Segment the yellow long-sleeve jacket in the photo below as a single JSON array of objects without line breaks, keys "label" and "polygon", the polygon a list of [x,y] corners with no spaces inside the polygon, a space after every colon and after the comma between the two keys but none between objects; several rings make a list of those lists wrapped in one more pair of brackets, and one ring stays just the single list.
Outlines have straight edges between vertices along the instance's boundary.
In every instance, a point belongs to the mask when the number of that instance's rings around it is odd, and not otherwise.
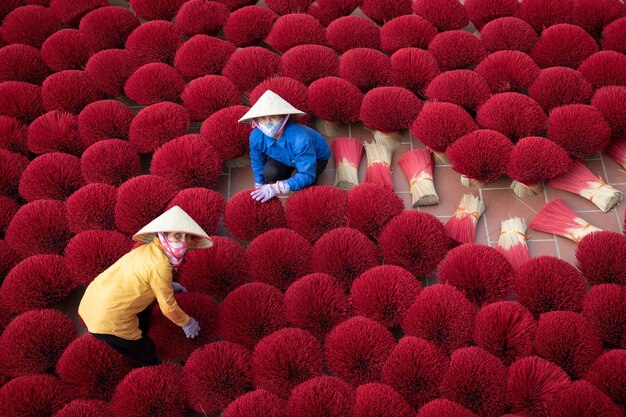
[{"label": "yellow long-sleeve jacket", "polygon": [[153,241],[136,248],[125,255],[94,279],[88,287],[81,301],[78,311],[91,333],[113,335],[129,340],[136,340],[141,338],[137,315],[151,304],[156,299],[162,312],[166,317],[179,326],[188,325],[189,318],[175,301],[172,286],[172,267],[167,256],[161,246],[156,236]]}]

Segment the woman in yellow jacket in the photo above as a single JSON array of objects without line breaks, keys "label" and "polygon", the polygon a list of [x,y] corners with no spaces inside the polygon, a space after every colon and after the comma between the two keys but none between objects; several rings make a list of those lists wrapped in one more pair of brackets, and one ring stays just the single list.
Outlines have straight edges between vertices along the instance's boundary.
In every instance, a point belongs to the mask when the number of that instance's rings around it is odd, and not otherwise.
[{"label": "woman in yellow jacket", "polygon": [[156,298],[163,315],[182,328],[188,338],[194,338],[200,333],[200,326],[194,318],[188,316],[178,305],[174,297],[174,292],[187,292],[183,286],[172,281],[173,270],[178,268],[187,249],[209,248],[213,244],[210,238],[194,220],[179,207],[175,206],[148,224],[133,236],[133,240],[145,243],[125,255],[97,277],[87,288],[80,304],[78,312],[92,335],[108,344],[117,351],[140,365],[155,365],[161,363],[157,356],[154,343],[147,334],[147,328],[151,305]]}]

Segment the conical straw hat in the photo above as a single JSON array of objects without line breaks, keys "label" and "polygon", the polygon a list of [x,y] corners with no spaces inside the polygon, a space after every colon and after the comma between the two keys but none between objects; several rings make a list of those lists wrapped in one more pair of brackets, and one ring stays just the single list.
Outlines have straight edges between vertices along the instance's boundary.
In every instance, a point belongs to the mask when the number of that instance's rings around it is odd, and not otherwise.
[{"label": "conical straw hat", "polygon": [[267,90],[250,109],[244,116],[239,119],[239,123],[250,123],[253,119],[264,116],[279,115],[293,115],[300,116],[305,114],[305,113],[297,109],[277,94],[270,90]]},{"label": "conical straw hat", "polygon": [[175,206],[170,209],[155,219],[145,226],[133,236],[133,240],[144,243],[150,243],[158,232],[178,232],[187,233],[197,237],[199,239],[195,239],[189,243],[189,249],[197,249],[208,248],[212,246],[213,242],[204,230],[183,210],[179,206]]}]

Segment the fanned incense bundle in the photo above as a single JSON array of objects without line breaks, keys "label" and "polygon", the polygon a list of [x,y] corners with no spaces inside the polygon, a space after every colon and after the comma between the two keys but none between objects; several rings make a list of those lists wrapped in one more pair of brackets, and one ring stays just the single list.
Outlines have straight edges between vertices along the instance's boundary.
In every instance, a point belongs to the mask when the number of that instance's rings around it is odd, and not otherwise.
[{"label": "fanned incense bundle", "polygon": [[526,232],[527,228],[524,218],[513,217],[506,220],[502,221],[500,235],[496,249],[507,258],[515,271],[523,264],[530,259],[526,242],[527,238]]},{"label": "fanned incense bundle", "polygon": [[558,198],[550,202],[538,213],[530,224],[530,228],[535,230],[553,234],[565,237],[577,243],[584,237],[593,232],[600,231],[601,229],[592,225],[580,217],[573,211],[560,199]]},{"label": "fanned incense bundle", "polygon": [[362,143],[352,137],[335,138],[331,145],[331,148],[335,162],[336,170],[334,186],[340,187],[346,191],[358,184],[358,168],[362,157],[364,153],[364,148]]},{"label": "fanned incense bundle", "polygon": [[581,161],[574,160],[571,169],[547,182],[549,186],[576,194],[587,199],[600,208],[603,212],[607,212],[622,201],[623,197],[622,193],[606,183],[587,168]]},{"label": "fanned incense bundle", "polygon": [[393,153],[400,145],[398,141],[388,138],[375,137],[372,142],[364,142],[365,151],[367,156],[367,162],[368,166],[366,171],[365,182],[375,183],[393,190],[393,181],[391,175],[391,162]]},{"label": "fanned incense bundle", "polygon": [[415,149],[415,150],[405,153],[399,161],[399,163],[409,182],[413,208],[421,206],[438,204],[439,198],[436,192],[433,179],[433,160],[431,152],[427,149]]},{"label": "fanned incense bundle", "polygon": [[626,136],[624,136],[613,140],[609,146],[605,151],[606,156],[607,155],[620,165],[622,168],[626,169]]},{"label": "fanned incense bundle", "polygon": [[485,210],[485,205],[479,198],[470,194],[464,194],[460,203],[450,220],[445,224],[445,228],[450,238],[460,243],[474,243],[476,234],[476,226],[479,219]]}]

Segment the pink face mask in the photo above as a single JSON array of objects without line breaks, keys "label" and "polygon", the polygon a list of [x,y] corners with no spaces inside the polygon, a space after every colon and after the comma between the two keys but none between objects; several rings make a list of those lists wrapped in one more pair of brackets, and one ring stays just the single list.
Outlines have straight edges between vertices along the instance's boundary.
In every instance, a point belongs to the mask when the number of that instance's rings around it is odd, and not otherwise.
[{"label": "pink face mask", "polygon": [[158,235],[159,240],[169,259],[172,266],[176,269],[181,263],[185,254],[188,249],[188,244],[186,241],[182,242],[170,242],[167,238],[164,233],[159,232]]}]

